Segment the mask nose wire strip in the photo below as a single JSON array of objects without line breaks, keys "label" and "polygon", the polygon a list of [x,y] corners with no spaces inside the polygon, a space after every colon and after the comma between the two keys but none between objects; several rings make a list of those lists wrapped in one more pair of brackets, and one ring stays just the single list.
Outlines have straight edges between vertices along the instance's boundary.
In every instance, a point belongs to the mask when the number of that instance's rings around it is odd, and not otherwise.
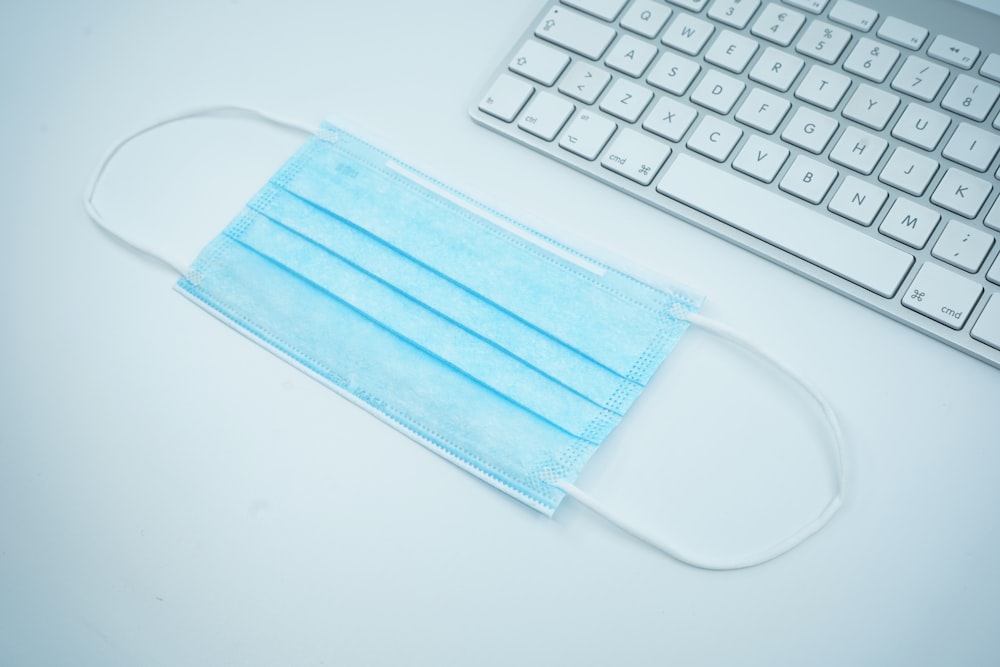
[{"label": "mask nose wire strip", "polygon": [[189,269],[184,263],[167,257],[126,232],[111,228],[97,207],[94,200],[103,175],[111,161],[123,147],[135,139],[147,133],[176,122],[201,117],[241,117],[259,121],[279,127],[310,135],[314,134],[314,130],[302,124],[277,117],[249,108],[237,106],[207,106],[194,108],[165,117],[124,137],[111,147],[100,162],[84,194],[84,206],[89,216],[97,226],[139,254],[149,257],[163,264],[184,277]]},{"label": "mask nose wire strip", "polygon": [[836,488],[834,496],[817,516],[789,536],[760,552],[747,557],[730,561],[717,561],[701,559],[682,552],[646,530],[571,483],[561,480],[553,483],[571,497],[618,528],[678,561],[697,568],[708,570],[733,570],[747,568],[762,564],[783,555],[801,544],[824,527],[842,505],[845,484],[844,449],[844,437],[837,417],[832,407],[825,398],[797,373],[759,347],[728,327],[712,319],[694,313],[683,313],[677,317],[731,342],[760,357],[798,384],[819,406],[827,424],[834,448],[834,457]]}]

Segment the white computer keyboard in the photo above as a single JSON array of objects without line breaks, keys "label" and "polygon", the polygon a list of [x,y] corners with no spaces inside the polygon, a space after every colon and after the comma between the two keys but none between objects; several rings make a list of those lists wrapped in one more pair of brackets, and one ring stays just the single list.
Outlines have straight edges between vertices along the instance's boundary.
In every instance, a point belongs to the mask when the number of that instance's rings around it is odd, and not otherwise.
[{"label": "white computer keyboard", "polygon": [[701,226],[995,366],[1000,367],[1000,103],[1000,17],[947,0],[916,3],[890,0],[860,4],[843,0],[551,0],[486,84],[470,111],[476,121],[662,209]]}]

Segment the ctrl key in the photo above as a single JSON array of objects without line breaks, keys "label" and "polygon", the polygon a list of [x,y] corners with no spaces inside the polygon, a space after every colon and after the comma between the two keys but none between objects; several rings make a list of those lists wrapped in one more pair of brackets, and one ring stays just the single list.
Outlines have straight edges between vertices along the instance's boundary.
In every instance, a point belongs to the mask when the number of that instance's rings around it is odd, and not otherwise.
[{"label": "ctrl key", "polygon": [[1000,292],[991,296],[977,322],[971,332],[972,337],[995,348],[1000,349]]},{"label": "ctrl key", "polygon": [[984,291],[979,284],[933,263],[924,263],[902,299],[904,306],[929,317],[955,330],[961,329]]},{"label": "ctrl key", "polygon": [[503,73],[494,83],[479,104],[479,109],[508,123],[512,122],[534,91],[534,87],[523,80]]}]

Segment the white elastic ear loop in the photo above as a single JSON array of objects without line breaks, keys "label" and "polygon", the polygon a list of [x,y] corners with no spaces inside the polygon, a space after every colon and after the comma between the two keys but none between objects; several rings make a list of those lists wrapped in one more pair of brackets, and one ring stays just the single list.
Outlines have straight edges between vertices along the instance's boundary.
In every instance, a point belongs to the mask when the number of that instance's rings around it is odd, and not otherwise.
[{"label": "white elastic ear loop", "polygon": [[817,516],[794,533],[760,553],[732,561],[715,561],[703,559],[686,554],[640,527],[569,482],[561,480],[554,484],[578,502],[619,528],[678,561],[697,568],[709,570],[734,570],[756,566],[777,558],[801,544],[824,527],[842,505],[845,482],[845,473],[843,461],[844,439],[839,422],[832,407],[805,379],[759,347],[724,325],[704,316],[685,312],[677,317],[728,340],[762,358],[795,382],[818,404],[825,418],[834,446],[836,474],[836,488],[834,496]]},{"label": "white elastic ear loop", "polygon": [[84,206],[92,221],[104,231],[138,253],[144,255],[162,263],[182,276],[187,275],[188,269],[185,263],[169,258],[126,233],[110,227],[96,206],[94,199],[100,182],[107,167],[117,153],[126,145],[142,135],[175,122],[200,117],[240,117],[261,121],[273,125],[312,135],[315,130],[299,123],[283,119],[249,108],[234,106],[208,106],[195,108],[166,117],[147,126],[123,138],[111,147],[99,164],[84,194]]}]

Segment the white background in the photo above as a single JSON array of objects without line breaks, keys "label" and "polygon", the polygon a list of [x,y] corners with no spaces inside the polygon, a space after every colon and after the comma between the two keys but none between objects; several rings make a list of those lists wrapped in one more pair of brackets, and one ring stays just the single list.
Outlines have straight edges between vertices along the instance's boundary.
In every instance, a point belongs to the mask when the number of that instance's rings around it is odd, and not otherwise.
[{"label": "white background", "polygon": [[[0,661],[4,665],[986,665],[1000,661],[1000,483],[999,372],[685,224],[666,217],[473,124],[465,109],[541,4],[524,0],[501,2],[118,1],[4,3],[0,8],[0,183],[3,207],[0,268]],[[538,224],[555,225],[708,294],[706,311],[775,350],[823,391],[841,415],[849,442],[848,502],[826,530],[781,560],[744,572],[710,573],[683,566],[619,533],[569,501],[549,520],[450,465],[227,328],[173,291],[174,276],[115,242],[86,219],[80,195],[104,151],[121,136],[172,112],[217,102],[248,105],[310,123],[333,118],[455,186]],[[762,547],[818,512],[832,490],[829,452],[817,414],[786,381],[703,332],[691,331],[625,421],[594,457],[579,484],[658,528],[678,546],[708,556],[736,556]],[[301,142],[301,137],[244,121],[201,120],[174,126],[132,144],[111,167],[97,202],[110,221],[190,260]]]}]

